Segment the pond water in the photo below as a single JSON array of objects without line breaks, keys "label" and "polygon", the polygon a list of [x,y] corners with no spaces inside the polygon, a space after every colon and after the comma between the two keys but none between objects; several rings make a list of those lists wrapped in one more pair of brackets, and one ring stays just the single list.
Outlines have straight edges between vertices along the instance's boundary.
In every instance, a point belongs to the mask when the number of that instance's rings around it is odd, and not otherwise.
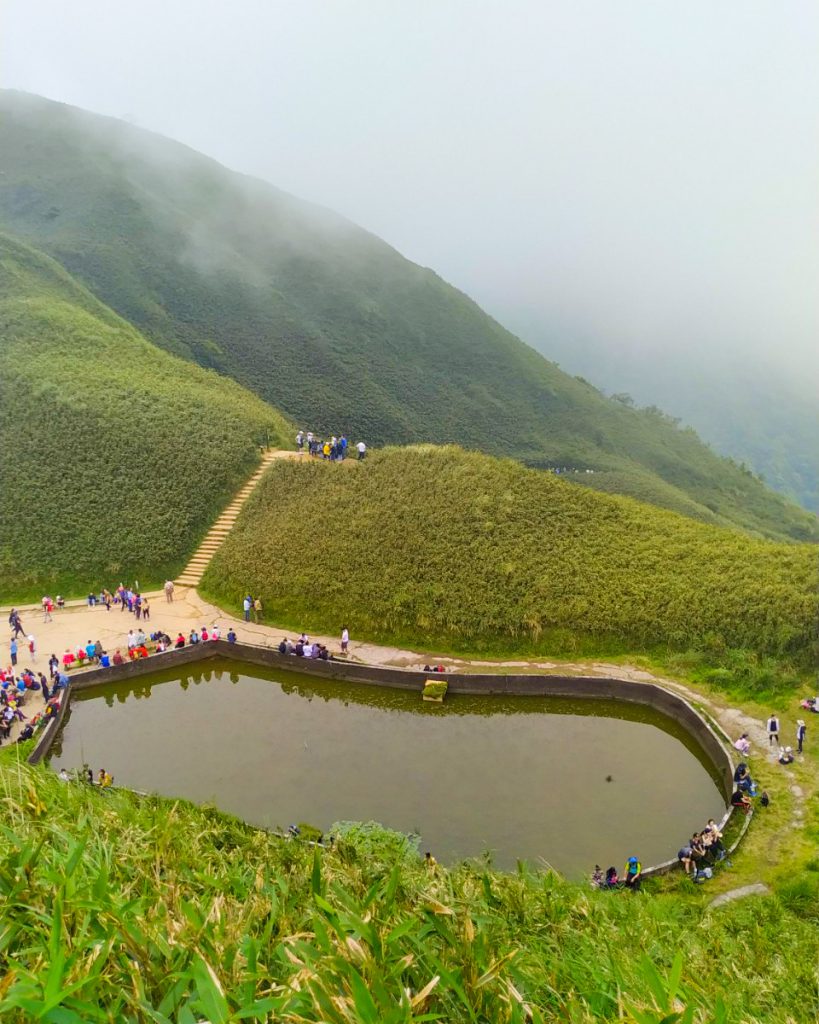
[{"label": "pond water", "polygon": [[673,856],[687,836],[726,809],[714,772],[693,739],[673,721],[646,708],[616,702],[557,698],[448,696],[442,706],[423,702],[418,693],[324,680],[232,662],[215,661],[76,694],[50,758],[53,768],[105,767],[119,785],[214,805],[254,824],[273,828],[304,821],[326,831],[337,820],[376,821],[400,831],[420,833],[420,844],[445,864],[490,853],[494,865],[508,870],[519,860],[550,864],[570,877],[580,877],[597,863],[619,867],[632,852],[649,865]]}]

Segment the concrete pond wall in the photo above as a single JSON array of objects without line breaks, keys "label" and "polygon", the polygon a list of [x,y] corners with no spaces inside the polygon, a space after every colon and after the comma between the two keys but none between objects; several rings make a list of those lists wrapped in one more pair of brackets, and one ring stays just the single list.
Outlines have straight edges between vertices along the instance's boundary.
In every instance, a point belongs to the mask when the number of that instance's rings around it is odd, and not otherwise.
[{"label": "concrete pond wall", "polygon": [[[695,740],[707,759],[715,768],[726,803],[733,788],[734,765],[730,751],[715,729],[688,701],[657,683],[637,682],[611,677],[596,677],[525,674],[495,674],[447,673],[443,676],[411,670],[368,665],[342,660],[324,661],[281,654],[275,649],[238,643],[230,644],[220,640],[174,650],[108,668],[87,668],[73,676],[63,696],[60,712],[45,728],[29,758],[33,765],[46,758],[61,727],[74,693],[216,658],[224,658],[268,668],[277,668],[328,679],[421,692],[428,678],[445,679],[450,693],[492,697],[497,695],[583,698],[593,700],[609,699],[647,706],[680,723]],[[676,859],[644,869],[644,875],[665,873],[679,864]],[[730,849],[735,848],[747,828],[749,815],[738,838]],[[722,829],[727,824],[732,809],[728,808],[721,824]]]}]

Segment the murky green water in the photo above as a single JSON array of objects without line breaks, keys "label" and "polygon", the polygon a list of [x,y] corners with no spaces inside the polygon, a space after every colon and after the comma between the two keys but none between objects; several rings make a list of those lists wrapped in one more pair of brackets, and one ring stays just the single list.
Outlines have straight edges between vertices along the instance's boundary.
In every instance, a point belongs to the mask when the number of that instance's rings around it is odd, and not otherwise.
[{"label": "murky green water", "polygon": [[550,698],[449,696],[443,705],[424,704],[418,694],[336,682],[219,661],[154,676],[150,682],[116,684],[76,696],[51,758],[52,766],[106,768],[120,785],[214,804],[250,822],[268,827],[304,821],[323,829],[340,820],[376,820],[395,829],[421,833],[421,846],[448,863],[490,851],[496,867],[512,868],[517,859],[548,863],[576,878],[597,863],[619,867],[634,852],[648,865],[671,857],[692,831],[725,810],[716,782],[687,733],[670,720],[645,709],[615,702]]}]

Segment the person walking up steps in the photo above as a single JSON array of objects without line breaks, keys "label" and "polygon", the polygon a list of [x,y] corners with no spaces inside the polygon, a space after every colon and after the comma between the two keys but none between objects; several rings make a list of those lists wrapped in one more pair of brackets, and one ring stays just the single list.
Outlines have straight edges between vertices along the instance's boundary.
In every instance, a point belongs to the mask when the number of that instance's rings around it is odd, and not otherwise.
[{"label": "person walking up steps", "polygon": [[775,741],[778,746],[779,742],[779,732],[780,728],[778,716],[774,713],[772,713],[767,722],[767,730],[769,738],[769,746],[773,746]]}]

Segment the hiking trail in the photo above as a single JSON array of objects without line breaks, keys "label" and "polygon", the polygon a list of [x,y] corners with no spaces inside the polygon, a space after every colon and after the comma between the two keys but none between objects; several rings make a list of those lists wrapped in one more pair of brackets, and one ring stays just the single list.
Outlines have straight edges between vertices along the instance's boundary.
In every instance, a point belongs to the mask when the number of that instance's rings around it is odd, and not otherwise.
[{"label": "hiking trail", "polygon": [[296,451],[270,450],[264,453],[258,467],[237,493],[215,522],[183,570],[174,582],[181,586],[197,587],[200,582],[212,558],[232,529],[245,503],[256,487],[263,474],[273,461],[284,458],[299,458]]}]

